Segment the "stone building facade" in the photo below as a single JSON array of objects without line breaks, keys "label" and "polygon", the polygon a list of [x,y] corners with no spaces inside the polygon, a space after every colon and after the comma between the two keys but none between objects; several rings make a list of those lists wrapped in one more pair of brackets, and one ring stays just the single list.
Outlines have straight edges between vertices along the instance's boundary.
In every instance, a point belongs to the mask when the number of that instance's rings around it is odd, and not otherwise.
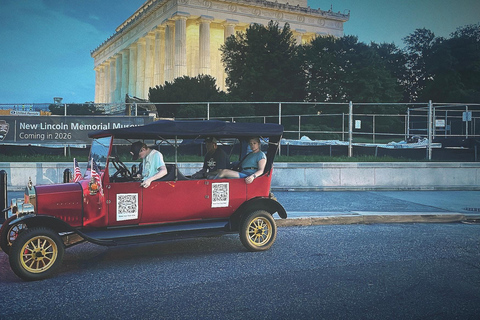
[{"label": "stone building facade", "polygon": [[113,35],[90,53],[93,58],[96,77],[95,88],[95,103],[111,103],[124,101],[127,94],[148,100],[148,88],[170,82],[175,78],[187,75],[192,77],[202,74],[208,74],[217,79],[217,84],[221,89],[225,89],[225,74],[219,49],[227,37],[239,31],[245,31],[252,22],[267,25],[270,20],[277,21],[281,27],[288,21],[298,43],[305,43],[320,35],[343,36],[343,25],[349,18],[349,14],[335,13],[331,10],[325,11],[308,7],[306,0],[283,0],[274,2],[262,0],[147,0],[136,12],[118,27]]}]

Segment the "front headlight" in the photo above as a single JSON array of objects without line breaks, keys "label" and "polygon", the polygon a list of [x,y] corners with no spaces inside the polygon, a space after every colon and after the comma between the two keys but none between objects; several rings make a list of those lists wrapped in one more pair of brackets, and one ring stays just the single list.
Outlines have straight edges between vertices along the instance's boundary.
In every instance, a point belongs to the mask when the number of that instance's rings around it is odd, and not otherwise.
[{"label": "front headlight", "polygon": [[27,214],[34,213],[35,211],[34,205],[30,203],[26,203],[25,204],[24,199],[12,199],[11,202],[10,207],[5,209],[5,219],[7,219],[13,216],[13,215],[20,216]]},{"label": "front headlight", "polygon": [[9,207],[3,210],[4,215],[6,220],[14,215],[19,216],[32,213],[35,213],[36,209],[36,192],[30,179],[25,191],[23,200],[20,198],[16,199],[12,199]]}]

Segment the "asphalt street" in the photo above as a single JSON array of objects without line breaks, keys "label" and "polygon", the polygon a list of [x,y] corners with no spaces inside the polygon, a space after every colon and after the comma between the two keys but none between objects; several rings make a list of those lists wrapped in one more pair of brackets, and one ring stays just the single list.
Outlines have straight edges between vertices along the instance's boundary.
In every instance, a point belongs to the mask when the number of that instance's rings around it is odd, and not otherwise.
[{"label": "asphalt street", "polygon": [[247,252],[236,234],[214,237],[124,246],[106,247],[85,243],[67,249],[62,266],[53,277],[42,281],[28,282],[22,281],[11,271],[7,255],[0,253],[0,285],[4,293],[0,298],[0,319],[196,319],[326,319],[361,319],[382,320],[393,319],[477,319],[480,312],[480,245],[479,236],[480,226],[458,223],[418,223],[412,224],[333,225],[279,228],[276,242],[271,249],[263,252]]}]

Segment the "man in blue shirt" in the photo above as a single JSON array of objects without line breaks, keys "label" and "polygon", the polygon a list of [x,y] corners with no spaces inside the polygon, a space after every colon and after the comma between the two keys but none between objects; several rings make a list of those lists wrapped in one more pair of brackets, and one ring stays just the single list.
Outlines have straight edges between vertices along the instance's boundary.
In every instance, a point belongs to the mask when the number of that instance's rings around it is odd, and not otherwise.
[{"label": "man in blue shirt", "polygon": [[163,155],[158,151],[150,148],[144,143],[137,141],[132,144],[130,153],[132,154],[132,160],[142,159],[142,177],[143,179],[141,185],[142,187],[147,188],[150,186],[151,182],[161,178],[167,174],[166,166],[163,159]]}]

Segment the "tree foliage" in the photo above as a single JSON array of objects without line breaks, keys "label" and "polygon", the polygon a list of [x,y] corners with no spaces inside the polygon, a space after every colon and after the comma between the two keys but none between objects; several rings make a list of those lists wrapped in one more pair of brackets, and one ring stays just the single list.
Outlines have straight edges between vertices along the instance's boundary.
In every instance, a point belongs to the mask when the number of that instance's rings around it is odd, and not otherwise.
[{"label": "tree foliage", "polygon": [[393,45],[379,45],[373,44],[369,46],[358,41],[358,37],[350,36],[339,38],[331,36],[319,37],[304,46],[304,69],[308,79],[307,83],[308,101],[321,101],[344,102],[352,101],[363,102],[395,102],[401,100],[401,87],[396,75],[402,71],[399,65],[401,60],[398,56],[398,49]]},{"label": "tree foliage", "polygon": [[[162,86],[158,86],[149,89],[149,100],[152,102],[190,102],[225,101],[225,94],[217,87],[215,78],[208,75],[200,75],[195,77],[190,77],[186,76],[174,79],[171,83],[167,82]],[[158,104],[157,109],[159,117],[206,117],[206,109],[205,104],[198,105],[194,104],[187,104],[183,105],[173,104]]]},{"label": "tree foliage", "polygon": [[431,100],[445,102],[480,102],[480,24],[459,28],[456,32],[452,33],[451,38],[447,39],[440,38],[435,43],[430,52],[430,56],[425,65],[426,72],[429,76],[429,80],[420,97],[422,101]]},{"label": "tree foliage", "polygon": [[67,108],[67,115],[91,115],[102,114],[104,111],[98,110],[93,102],[92,103],[76,104],[49,104],[49,111],[54,115],[65,115],[65,105]]},{"label": "tree foliage", "polygon": [[298,53],[298,48],[288,23],[281,29],[277,22],[270,21],[267,27],[257,24],[253,24],[243,33],[238,33],[234,36],[229,37],[221,48],[223,61],[227,75],[226,82],[231,100],[252,101],[302,101],[305,96],[305,80],[302,71]]},{"label": "tree foliage", "polygon": [[406,54],[408,61],[407,65],[409,73],[408,82],[408,93],[411,101],[418,101],[425,102],[429,100],[440,102],[480,102],[480,24],[463,26],[452,33],[450,38],[435,37],[434,33],[426,29],[418,29],[412,34],[403,39],[406,43]]}]

